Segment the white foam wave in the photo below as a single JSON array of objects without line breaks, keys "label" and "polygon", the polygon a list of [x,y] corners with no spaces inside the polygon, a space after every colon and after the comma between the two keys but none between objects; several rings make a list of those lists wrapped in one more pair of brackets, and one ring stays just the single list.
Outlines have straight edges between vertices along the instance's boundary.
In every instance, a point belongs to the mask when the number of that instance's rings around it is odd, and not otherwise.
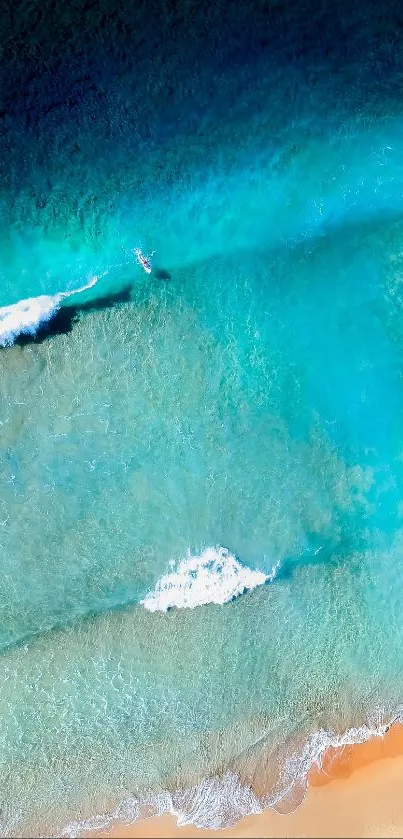
[{"label": "white foam wave", "polygon": [[141,798],[131,797],[125,799],[113,810],[79,821],[74,821],[64,828],[60,836],[75,839],[85,832],[104,829],[114,824],[127,824],[155,815],[172,814],[180,827],[190,823],[198,828],[221,829],[235,824],[246,815],[257,814],[268,808],[285,813],[289,812],[299,805],[290,806],[290,793],[295,786],[306,786],[309,771],[315,763],[321,765],[322,757],[329,747],[341,747],[366,741],[375,737],[383,737],[390,726],[397,721],[402,722],[402,708],[388,718],[387,723],[381,709],[376,721],[350,728],[341,735],[322,729],[310,736],[301,750],[286,761],[283,777],[284,786],[275,794],[259,800],[251,788],[241,783],[235,772],[228,772],[223,776],[206,778],[197,785],[177,790],[173,793],[162,791],[156,794],[150,793]]},{"label": "white foam wave", "polygon": [[223,776],[206,778],[197,785],[171,792],[164,791],[139,798],[133,796],[125,799],[113,810],[90,818],[72,822],[64,828],[60,836],[75,839],[85,832],[104,829],[114,824],[127,824],[155,815],[170,813],[175,817],[179,826],[190,824],[203,829],[222,829],[235,824],[245,816],[258,813],[270,808],[283,813],[289,812],[299,805],[290,806],[290,793],[295,786],[306,786],[308,772],[316,762],[320,766],[322,757],[329,747],[338,747],[363,742],[374,737],[383,737],[393,721],[402,721],[402,708],[385,722],[380,720],[384,716],[380,710],[378,724],[369,722],[361,726],[350,728],[341,735],[322,729],[309,737],[301,751],[289,758],[284,769],[284,786],[278,793],[259,800],[251,788],[241,783],[235,772],[228,772]]},{"label": "white foam wave", "polygon": [[222,605],[245,592],[265,583],[270,577],[259,571],[253,570],[242,564],[226,549],[222,547],[209,547],[198,556],[190,556],[180,562],[176,570],[160,578],[153,591],[148,593],[142,602],[143,607],[150,611],[166,611],[171,608],[190,608],[211,603]]},{"label": "white foam wave", "polygon": [[[383,737],[389,728],[389,724],[384,723],[375,728],[368,724],[348,729],[343,735],[338,735],[333,732],[322,729],[317,731],[308,739],[302,752],[287,759],[284,769],[284,777],[289,779],[290,784],[295,784],[296,781],[305,779],[309,771],[315,764],[321,766],[323,756],[330,747],[336,748],[365,742],[375,737]],[[282,798],[286,794],[287,790],[282,792]]]},{"label": "white foam wave", "polygon": [[175,817],[178,825],[192,824],[199,827],[217,829],[226,827],[229,810],[228,803],[230,802],[231,824],[235,824],[245,815],[262,812],[262,806],[251,789],[241,784],[235,773],[229,771],[221,778],[215,777],[204,779],[199,785],[177,790],[174,794],[167,791],[147,795],[139,799],[134,796],[124,799],[114,810],[79,821],[75,821],[65,826],[60,836],[75,839],[88,831],[100,831],[114,824],[131,824],[141,819],[168,813]]},{"label": "white foam wave", "polygon": [[10,306],[0,307],[0,347],[11,346],[20,334],[35,335],[40,325],[49,321],[60,307],[63,299],[80,293],[94,286],[99,277],[95,276],[86,285],[68,292],[63,292],[53,295],[41,295],[37,297],[24,299]]},{"label": "white foam wave", "polygon": [[341,748],[347,745],[352,745],[365,742],[376,737],[384,737],[391,725],[397,722],[401,723],[403,709],[399,707],[397,711],[385,719],[385,713],[380,709],[372,715],[373,719],[368,718],[367,722],[358,727],[352,727],[340,735],[332,730],[320,729],[313,733],[306,741],[303,750],[292,755],[287,759],[283,768],[283,786],[280,793],[265,800],[263,805],[285,813],[290,812],[293,808],[289,806],[290,794],[293,788],[303,785],[305,791],[307,787],[308,773],[315,764],[321,768],[323,757],[330,747]]}]

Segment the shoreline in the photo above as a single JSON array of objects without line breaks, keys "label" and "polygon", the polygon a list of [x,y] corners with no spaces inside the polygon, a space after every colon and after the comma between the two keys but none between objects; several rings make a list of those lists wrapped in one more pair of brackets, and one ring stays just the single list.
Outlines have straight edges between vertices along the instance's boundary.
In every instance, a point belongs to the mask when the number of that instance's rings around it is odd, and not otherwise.
[{"label": "shoreline", "polygon": [[315,764],[308,773],[308,787],[303,803],[291,814],[281,815],[273,810],[265,810],[261,814],[246,816],[234,826],[218,830],[199,828],[192,825],[178,826],[175,816],[167,814],[144,819],[131,824],[115,824],[98,831],[83,831],[81,835],[87,837],[107,837],[127,839],[188,839],[239,839],[248,837],[258,839],[299,839],[303,837],[324,837],[328,839],[335,837],[397,837],[403,834],[403,799],[401,792],[403,773],[403,723],[393,722],[383,736],[374,736],[364,742],[338,747],[329,747],[322,757],[321,766]]}]

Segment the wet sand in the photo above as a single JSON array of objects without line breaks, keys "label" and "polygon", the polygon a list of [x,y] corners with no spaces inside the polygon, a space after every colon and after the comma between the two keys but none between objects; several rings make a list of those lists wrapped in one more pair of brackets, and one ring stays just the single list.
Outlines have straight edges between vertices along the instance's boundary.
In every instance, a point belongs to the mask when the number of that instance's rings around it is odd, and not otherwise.
[{"label": "wet sand", "polygon": [[167,815],[141,821],[131,825],[115,825],[110,829],[91,835],[101,837],[164,839],[170,837],[202,839],[227,839],[249,837],[256,839],[318,837],[352,837],[397,837],[403,835],[403,725],[395,723],[383,738],[377,737],[365,743],[338,749],[330,748],[322,760],[322,769],[312,768],[309,778],[309,787],[305,800],[298,810],[289,815],[280,815],[270,810],[256,816],[246,817],[234,827],[218,831],[200,829],[190,826],[178,827],[174,817]]}]

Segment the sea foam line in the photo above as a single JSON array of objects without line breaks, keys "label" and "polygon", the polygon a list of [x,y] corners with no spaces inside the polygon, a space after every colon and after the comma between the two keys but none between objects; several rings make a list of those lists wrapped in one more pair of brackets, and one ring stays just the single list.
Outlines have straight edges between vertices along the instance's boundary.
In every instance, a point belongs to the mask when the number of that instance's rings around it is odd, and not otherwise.
[{"label": "sea foam line", "polygon": [[369,721],[361,726],[348,729],[341,735],[321,729],[308,738],[302,750],[290,757],[284,767],[284,788],[276,794],[260,800],[249,786],[241,784],[235,772],[228,772],[224,775],[206,778],[197,785],[179,789],[173,793],[166,790],[154,794],[150,792],[139,799],[134,796],[126,798],[114,809],[86,819],[73,821],[63,828],[60,836],[76,839],[85,831],[101,830],[116,824],[131,824],[143,818],[169,813],[176,818],[178,826],[190,824],[203,829],[221,829],[232,826],[245,816],[260,813],[267,808],[286,813],[292,809],[280,806],[294,787],[304,783],[306,791],[308,773],[314,764],[321,765],[322,757],[329,747],[341,747],[360,743],[376,737],[383,737],[393,723],[402,721],[402,708],[387,721],[372,725]]},{"label": "sea foam line", "polygon": [[141,602],[144,607],[151,612],[166,611],[171,608],[190,608],[213,603],[221,605],[230,601],[247,591],[251,590],[273,578],[275,571],[268,575],[260,571],[253,570],[239,562],[225,547],[209,547],[197,556],[190,555],[179,563],[176,569],[160,578],[153,591],[149,592]]},{"label": "sea foam line", "polygon": [[79,294],[93,287],[102,275],[96,275],[87,284],[77,289],[52,295],[41,295],[37,297],[24,299],[12,305],[0,307],[0,347],[6,347],[12,345],[18,336],[22,334],[35,335],[40,325],[49,321],[60,307],[63,300],[71,296]]}]

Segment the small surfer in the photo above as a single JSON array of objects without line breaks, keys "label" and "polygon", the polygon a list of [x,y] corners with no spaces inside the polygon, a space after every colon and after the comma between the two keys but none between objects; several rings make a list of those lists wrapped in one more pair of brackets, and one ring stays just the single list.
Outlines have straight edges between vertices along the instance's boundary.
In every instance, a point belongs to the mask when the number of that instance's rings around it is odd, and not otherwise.
[{"label": "small surfer", "polygon": [[146,273],[150,274],[152,269],[151,264],[151,258],[155,252],[154,250],[149,256],[145,256],[139,248],[134,248],[134,252],[136,256],[136,261],[142,266]]}]

